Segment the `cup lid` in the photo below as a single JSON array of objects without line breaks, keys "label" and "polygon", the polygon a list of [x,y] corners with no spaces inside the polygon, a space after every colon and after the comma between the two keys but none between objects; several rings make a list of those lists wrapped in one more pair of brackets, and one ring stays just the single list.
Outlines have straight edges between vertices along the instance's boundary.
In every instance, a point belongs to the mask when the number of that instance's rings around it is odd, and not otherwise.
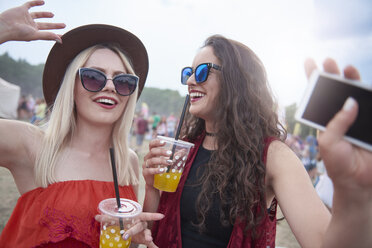
[{"label": "cup lid", "polygon": [[164,140],[168,142],[174,143],[180,146],[190,147],[190,148],[194,147],[194,144],[192,143],[181,140],[180,139],[176,140],[174,138],[170,137],[162,136],[158,135],[157,138],[160,139]]},{"label": "cup lid", "polygon": [[113,217],[124,218],[133,218],[140,214],[142,212],[142,208],[140,204],[134,201],[128,199],[122,198],[120,199],[120,203],[121,207],[118,209],[117,205],[116,198],[109,198],[100,202],[98,206],[98,210],[103,214],[108,215]]}]

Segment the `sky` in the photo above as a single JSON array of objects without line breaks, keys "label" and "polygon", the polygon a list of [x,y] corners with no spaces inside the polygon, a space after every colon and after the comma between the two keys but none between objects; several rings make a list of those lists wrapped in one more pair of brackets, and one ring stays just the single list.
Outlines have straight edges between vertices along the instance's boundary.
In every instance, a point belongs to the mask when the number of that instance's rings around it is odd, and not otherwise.
[{"label": "sky", "polygon": [[[95,23],[101,23],[119,26],[133,33],[141,39],[148,51],[150,68],[146,86],[177,90],[184,96],[188,88],[180,84],[180,68],[191,65],[194,57],[207,37],[214,34],[220,34],[243,43],[252,49],[261,59],[266,69],[271,88],[281,107],[287,106],[293,103],[299,103],[306,88],[307,82],[303,65],[306,58],[312,57],[320,68],[325,58],[330,57],[335,59],[342,68],[351,63],[360,70],[363,82],[372,85],[372,1],[367,0],[228,0],[106,0],[46,0],[45,6],[32,8],[31,11],[52,11],[55,15],[52,22],[66,22],[67,28],[55,32],[62,34],[78,26]],[[53,44],[51,41],[11,42],[0,45],[0,55],[7,51],[14,59],[24,59],[32,64],[44,63]],[[0,0],[0,11],[23,4],[21,0]]]}]

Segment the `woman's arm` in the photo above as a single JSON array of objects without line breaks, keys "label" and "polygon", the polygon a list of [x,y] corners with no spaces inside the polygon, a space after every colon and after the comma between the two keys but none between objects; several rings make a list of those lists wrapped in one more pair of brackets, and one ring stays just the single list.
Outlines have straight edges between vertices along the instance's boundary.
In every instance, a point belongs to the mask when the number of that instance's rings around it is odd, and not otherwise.
[{"label": "woman's arm", "polygon": [[[342,138],[357,116],[357,104],[350,99],[345,104],[343,109],[328,124],[325,132],[321,133],[319,140],[320,152],[325,164],[328,174],[333,181],[334,191],[332,217],[328,212],[316,194],[301,163],[295,158],[291,151],[280,142],[274,142],[269,148],[267,166],[267,181],[268,189],[272,189],[292,230],[302,247],[372,247],[372,152],[353,146]],[[340,73],[334,60],[327,59],[324,64],[325,71],[333,73]],[[359,80],[359,73],[354,67],[347,67],[344,71],[345,76],[352,79]],[[306,71],[309,76],[316,67],[315,63],[307,60]]]},{"label": "woman's arm", "polygon": [[13,170],[19,165],[28,164],[33,166],[37,148],[40,144],[42,136],[42,132],[36,127],[28,123],[17,121],[12,120],[0,119],[0,166],[8,168],[13,174]]},{"label": "woman's arm", "polygon": [[328,172],[334,183],[334,192],[332,214],[332,219],[326,234],[323,247],[372,247],[372,153],[352,145],[343,139],[343,135],[348,129],[357,116],[358,108],[357,102],[353,100],[348,100],[342,109],[327,126],[327,131],[321,134],[319,140],[320,149]]},{"label": "woman's arm", "polygon": [[40,18],[52,18],[54,15],[50,12],[34,12],[28,13],[29,9],[35,6],[40,6],[44,4],[44,1],[37,0],[33,1],[30,1],[18,7],[13,8],[5,11],[0,14],[0,44],[10,40],[19,41],[44,40],[54,40],[58,42],[62,43],[60,36],[52,32],[41,31],[43,30],[60,29],[65,28],[65,24],[61,23],[37,22],[33,20]]},{"label": "woman's arm", "polygon": [[[344,135],[355,120],[358,112],[358,104],[352,99],[348,99],[345,103],[343,107],[328,124],[325,131],[320,134],[319,139],[320,152],[323,159],[329,176],[333,180],[334,190],[332,217],[331,222],[325,236],[323,247],[372,247],[372,237],[371,233],[372,227],[372,153],[359,147],[355,146],[343,139]],[[334,60],[328,58],[323,65],[325,71],[337,74],[340,74],[340,70]],[[360,80],[360,75],[356,68],[349,66],[344,69],[344,77],[355,80]],[[315,67],[314,61],[307,61],[306,65],[306,69],[308,76]]]},{"label": "woman's arm", "polygon": [[42,131],[37,128],[37,127],[25,122],[10,120],[0,119],[0,166],[5,167],[9,169],[13,177],[20,194],[27,192],[37,187],[34,178],[34,167],[36,155],[39,150],[43,135]]},{"label": "woman's arm", "polygon": [[[44,1],[37,0],[27,2],[21,6],[10,9],[0,13],[0,43],[12,40],[27,41],[40,39],[49,40],[56,40],[61,41],[61,38],[57,35],[51,32],[43,32],[39,30],[58,29],[63,28],[66,26],[61,23],[38,23],[34,22],[34,19],[41,18],[49,18],[53,17],[53,14],[49,12],[35,12],[29,13],[28,11],[31,7],[43,5]],[[25,123],[6,120],[0,120],[0,166],[6,167],[10,169],[14,175],[14,169],[16,165],[23,164],[33,164],[34,161],[27,161],[28,157],[36,155],[30,150],[35,151],[35,137],[37,142],[40,137],[38,129]]]},{"label": "woman's arm", "polygon": [[266,166],[267,170],[267,186],[273,191],[282,211],[296,238],[302,247],[320,247],[324,238],[326,230],[329,224],[331,215],[318,196],[303,165],[296,155],[292,152],[288,146],[279,141],[274,141],[269,147]]},{"label": "woman's arm", "polygon": [[[144,210],[147,212],[157,212],[160,199],[160,191],[153,187],[154,177],[155,174],[164,173],[164,168],[168,166],[167,159],[170,155],[161,147],[165,144],[156,138],[149,143],[149,151],[144,158],[143,169],[142,173],[146,182],[145,189]],[[149,222],[149,226],[152,227],[152,222]],[[159,165],[162,165],[163,168],[158,168]]]},{"label": "woman's arm", "polygon": [[[0,166],[6,167],[10,170],[21,193],[35,186],[33,179],[33,168],[36,156],[37,150],[39,148],[42,137],[41,131],[36,127],[26,123],[16,121],[4,120],[0,120]],[[44,1],[36,0],[25,3],[21,6],[10,9],[0,13],[0,44],[10,40],[27,41],[40,39],[47,40],[56,40],[61,42],[61,38],[56,34],[40,30],[58,29],[66,27],[61,23],[36,23],[33,19],[44,18],[50,18],[54,15],[49,12],[35,12],[29,13],[28,11],[31,7],[43,5]]]}]

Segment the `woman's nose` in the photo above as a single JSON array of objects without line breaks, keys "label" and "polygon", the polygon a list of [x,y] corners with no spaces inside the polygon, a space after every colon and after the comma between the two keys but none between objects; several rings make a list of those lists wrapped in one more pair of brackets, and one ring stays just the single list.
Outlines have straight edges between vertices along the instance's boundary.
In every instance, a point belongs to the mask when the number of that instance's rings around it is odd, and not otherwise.
[{"label": "woman's nose", "polygon": [[192,74],[191,75],[187,80],[187,85],[189,86],[196,85],[195,76],[194,77],[195,73],[194,73]]},{"label": "woman's nose", "polygon": [[116,90],[115,86],[113,82],[113,79],[109,78],[108,78],[106,82],[105,87],[101,90],[104,91],[109,91],[116,92]]}]

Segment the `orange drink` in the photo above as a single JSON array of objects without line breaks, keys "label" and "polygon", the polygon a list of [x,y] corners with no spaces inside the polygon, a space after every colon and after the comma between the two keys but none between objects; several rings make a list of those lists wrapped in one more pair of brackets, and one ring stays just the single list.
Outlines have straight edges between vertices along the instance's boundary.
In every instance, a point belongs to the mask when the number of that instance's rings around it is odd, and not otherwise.
[{"label": "orange drink", "polygon": [[133,224],[137,216],[142,212],[142,208],[140,204],[131,200],[122,198],[120,200],[120,208],[118,208],[118,204],[115,198],[110,198],[102,201],[98,204],[98,209],[102,217],[100,232],[100,241],[99,239],[100,248],[128,248],[131,243],[131,238],[125,241],[122,237],[125,231],[130,228]]},{"label": "orange drink", "polygon": [[185,165],[190,150],[194,145],[194,144],[180,140],[176,140],[173,138],[161,136],[157,136],[157,138],[165,142],[165,144],[162,148],[172,152],[169,159],[172,161],[172,165],[171,165],[166,168],[166,172],[159,174],[154,175],[154,182],[153,186],[158,189],[162,191],[171,192],[175,192],[182,174],[183,169]]},{"label": "orange drink", "polygon": [[107,226],[105,230],[101,230],[100,237],[100,247],[103,248],[109,248],[116,247],[123,248],[127,248],[129,247],[131,242],[131,238],[127,239],[129,240],[124,240],[121,233],[120,232],[120,227],[118,226]]},{"label": "orange drink", "polygon": [[177,171],[175,172],[171,172],[159,174],[156,174],[154,177],[154,187],[162,191],[171,192],[175,192],[177,188],[182,172]]}]

